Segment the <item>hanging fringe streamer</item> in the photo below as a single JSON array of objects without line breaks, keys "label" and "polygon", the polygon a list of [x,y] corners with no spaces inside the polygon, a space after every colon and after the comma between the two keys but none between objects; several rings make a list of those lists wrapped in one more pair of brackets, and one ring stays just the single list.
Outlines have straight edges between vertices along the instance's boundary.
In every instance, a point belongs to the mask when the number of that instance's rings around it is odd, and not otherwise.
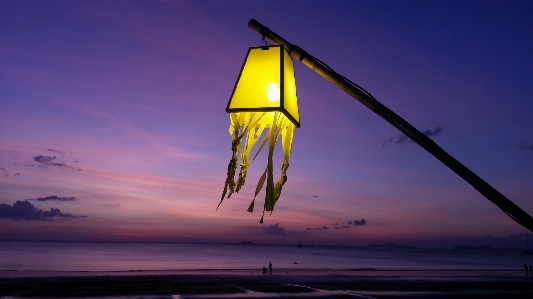
[{"label": "hanging fringe streamer", "polygon": [[[230,113],[230,126],[229,131],[232,141],[232,157],[228,165],[227,177],[221,199],[217,209],[225,198],[230,198],[233,193],[239,192],[245,182],[248,168],[268,142],[268,156],[267,167],[260,178],[256,188],[254,197],[248,208],[247,212],[253,212],[256,198],[262,189],[266,181],[266,188],[265,203],[263,209],[263,215],[260,221],[262,224],[265,211],[272,212],[280,196],[282,188],[287,180],[286,172],[288,168],[293,136],[295,127],[293,123],[286,118],[282,113],[276,112],[269,112],[265,113],[257,112],[242,112],[238,113]],[[281,169],[282,173],[278,181],[274,185],[273,172],[274,167],[273,158],[274,150],[281,136],[283,151],[283,161]],[[252,161],[249,161],[250,154],[254,146],[265,131],[267,127],[266,133]],[[240,168],[237,181],[235,181],[235,176],[239,164]]]},{"label": "hanging fringe streamer", "polygon": [[[217,210],[224,199],[229,189],[229,193],[226,198],[230,198],[235,191],[236,183],[234,178],[238,163],[239,153],[244,152],[241,148],[241,139],[247,134],[251,128],[255,127],[257,123],[265,113],[256,113],[253,112],[249,113],[230,113],[230,120],[231,122],[229,131],[232,141],[232,157],[228,165],[227,176],[221,199],[217,207]],[[245,125],[245,117],[249,115],[248,121],[248,125]],[[245,169],[241,184],[244,184],[244,180],[246,173]]]},{"label": "hanging fringe streamer", "polygon": [[289,166],[289,162],[290,154],[292,146],[292,140],[295,127],[289,122],[291,125],[283,127],[283,132],[281,133],[282,139],[282,145],[284,153],[283,162],[281,169],[282,171],[281,175],[275,186],[274,205],[278,200],[281,194],[282,187],[286,183],[287,179],[286,172]]}]

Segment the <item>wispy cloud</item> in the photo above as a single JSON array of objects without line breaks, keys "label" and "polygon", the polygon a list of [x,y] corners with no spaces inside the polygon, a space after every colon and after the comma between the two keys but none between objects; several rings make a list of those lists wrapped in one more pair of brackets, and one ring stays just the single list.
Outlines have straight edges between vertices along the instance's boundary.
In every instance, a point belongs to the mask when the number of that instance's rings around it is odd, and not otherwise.
[{"label": "wispy cloud", "polygon": [[67,167],[69,166],[63,163],[60,163],[52,162],[57,159],[56,158],[55,156],[48,156],[38,155],[33,158],[33,160],[40,163],[44,165],[56,166],[63,167]]},{"label": "wispy cloud", "polygon": [[[348,229],[353,226],[361,226],[366,225],[366,220],[364,219],[360,219],[362,220],[356,220],[345,222],[340,223],[338,222],[332,223],[330,226],[326,225],[322,226],[324,227],[314,228],[317,230],[326,230],[333,229],[337,230]],[[307,230],[311,230],[311,228],[307,228]]]},{"label": "wispy cloud", "polygon": [[35,208],[31,203],[26,200],[15,202],[12,206],[7,204],[0,204],[0,219],[25,220],[31,221],[32,220],[47,220],[45,221],[64,220],[78,218],[85,218],[88,216],[77,216],[70,214],[64,214],[58,209],[51,208],[50,211],[44,211],[40,209]]},{"label": "wispy cloud", "polygon": [[[398,144],[398,145],[402,144],[411,143],[413,142],[410,138],[403,134],[399,134],[398,136],[392,137],[388,140],[382,143],[381,148],[384,148],[384,146],[390,143]],[[429,137],[437,136],[438,135],[442,133],[443,129],[443,128],[440,124],[436,124],[438,125],[435,125],[435,128],[422,131],[423,134]]]},{"label": "wispy cloud", "polygon": [[[76,170],[81,171],[81,169],[73,167],[64,163],[56,162],[57,157],[55,155],[53,156],[49,156],[40,155],[33,157],[34,161],[39,163],[39,166],[43,167],[52,166],[70,168]],[[59,152],[59,151],[52,150],[52,151]],[[47,149],[50,150],[52,149]],[[32,166],[34,165],[29,165]]]},{"label": "wispy cloud", "polygon": [[51,196],[49,196],[40,198],[32,199],[26,199],[28,200],[45,201],[51,201],[49,200],[58,201],[75,201],[78,199],[75,197],[59,197],[55,195]]},{"label": "wispy cloud", "polygon": [[516,145],[519,149],[529,151],[533,151],[533,143],[522,143],[520,144],[516,144]]},{"label": "wispy cloud", "polygon": [[362,226],[367,224],[365,223],[367,223],[365,219],[360,219],[362,220],[354,220],[354,226]]},{"label": "wispy cloud", "polygon": [[58,153],[62,155],[64,155],[68,153],[66,152],[57,150],[49,148],[47,148],[47,151]]},{"label": "wispy cloud", "polygon": [[283,236],[287,235],[287,233],[285,229],[283,227],[279,226],[279,223],[275,223],[277,224],[271,225],[267,226],[269,227],[263,228],[263,233],[269,235]]}]

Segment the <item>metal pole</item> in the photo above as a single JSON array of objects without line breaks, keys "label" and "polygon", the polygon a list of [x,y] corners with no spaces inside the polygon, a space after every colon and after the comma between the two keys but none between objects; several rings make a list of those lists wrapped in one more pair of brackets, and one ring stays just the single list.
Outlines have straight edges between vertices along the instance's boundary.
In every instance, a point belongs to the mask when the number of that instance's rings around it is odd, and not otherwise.
[{"label": "metal pole", "polygon": [[372,97],[356,87],[350,82],[333,70],[322,63],[299,47],[295,46],[252,18],[247,25],[276,44],[282,44],[293,58],[301,62],[317,73],[343,90],[355,99],[373,111],[399,130],[435,157],[470,184],[485,197],[496,205],[514,220],[526,228],[533,232],[533,218],[494,188],[446,152],[433,141],[402,118]]}]

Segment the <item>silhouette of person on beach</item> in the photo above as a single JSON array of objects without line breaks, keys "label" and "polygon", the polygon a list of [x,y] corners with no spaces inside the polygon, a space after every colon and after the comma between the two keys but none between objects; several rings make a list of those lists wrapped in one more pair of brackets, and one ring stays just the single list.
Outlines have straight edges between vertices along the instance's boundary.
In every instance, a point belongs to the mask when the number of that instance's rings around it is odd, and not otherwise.
[{"label": "silhouette of person on beach", "polygon": [[526,274],[530,274],[528,272],[528,265],[526,264],[525,263],[524,267]]},{"label": "silhouette of person on beach", "polygon": [[[263,274],[266,274],[267,272],[267,271],[266,267],[263,267]],[[526,272],[527,270],[527,264],[526,266]]]},{"label": "silhouette of person on beach", "polygon": [[269,266],[270,274],[272,274],[272,264],[270,261]]}]

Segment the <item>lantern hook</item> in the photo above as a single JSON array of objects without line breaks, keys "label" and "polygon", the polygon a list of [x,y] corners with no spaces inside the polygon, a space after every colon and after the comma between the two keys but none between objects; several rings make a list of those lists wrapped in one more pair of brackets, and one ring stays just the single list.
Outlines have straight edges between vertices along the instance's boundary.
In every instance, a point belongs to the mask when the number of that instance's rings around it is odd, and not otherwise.
[{"label": "lantern hook", "polygon": [[264,46],[268,46],[268,42],[267,39],[266,39],[264,34],[262,34],[262,42],[266,45]]}]

